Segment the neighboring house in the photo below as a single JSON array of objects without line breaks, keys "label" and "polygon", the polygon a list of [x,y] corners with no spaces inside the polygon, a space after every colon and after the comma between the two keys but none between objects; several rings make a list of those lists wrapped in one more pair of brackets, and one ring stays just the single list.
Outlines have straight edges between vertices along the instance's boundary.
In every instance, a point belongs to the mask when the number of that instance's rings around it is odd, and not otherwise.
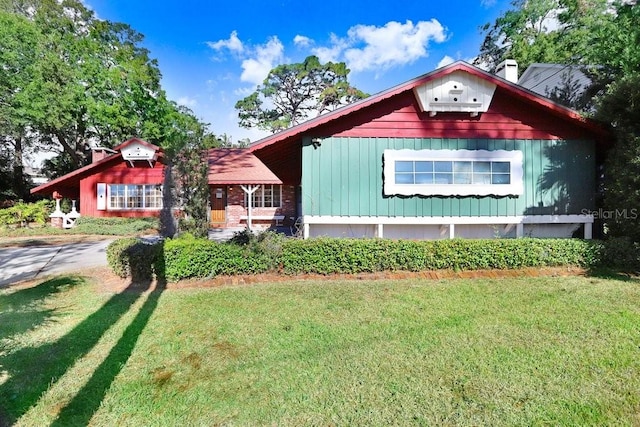
[{"label": "neighboring house", "polygon": [[583,72],[581,67],[570,65],[543,63],[533,63],[526,69],[517,81],[519,86],[546,97],[558,97],[565,98],[566,101],[577,100],[589,87],[592,83],[591,79]]},{"label": "neighboring house", "polygon": [[[137,138],[133,138],[112,149],[98,148],[93,150],[92,163],[68,174],[32,189],[31,193],[50,194],[57,200],[64,198],[80,200],[79,211],[81,215],[96,217],[133,217],[158,216],[163,207],[163,185],[165,156],[161,148]],[[216,227],[232,227],[251,223],[269,225],[295,216],[294,187],[282,185],[282,181],[256,157],[246,149],[213,149],[208,152],[209,174],[209,183],[211,190],[211,226]],[[69,213],[62,213],[59,206],[51,217],[54,224],[62,226]],[[70,219],[79,216],[73,211]],[[248,198],[251,193],[251,206]]]},{"label": "neighboring house", "polygon": [[[211,189],[211,225],[218,228],[248,224],[302,223],[304,236],[335,236],[428,239],[466,237],[572,236],[576,232],[591,239],[597,191],[597,166],[610,137],[602,127],[573,111],[508,81],[463,62],[456,62],[360,101],[265,138],[244,149],[215,149],[209,151],[209,182]],[[158,214],[161,206],[162,150],[135,138],[115,147],[114,153],[86,167],[32,190],[39,193],[58,193],[65,197],[80,197],[80,213],[93,216]],[[126,153],[137,150],[144,154],[129,160]],[[142,195],[129,201],[130,192]],[[512,69],[504,75],[514,80]],[[152,203],[147,206],[147,193]]]}]

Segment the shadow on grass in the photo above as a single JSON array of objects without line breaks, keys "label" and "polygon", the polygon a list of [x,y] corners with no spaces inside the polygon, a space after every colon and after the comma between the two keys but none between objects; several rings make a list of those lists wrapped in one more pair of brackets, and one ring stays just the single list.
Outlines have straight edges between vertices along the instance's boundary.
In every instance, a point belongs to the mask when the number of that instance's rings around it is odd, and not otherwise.
[{"label": "shadow on grass", "polygon": [[[44,393],[64,375],[75,362],[87,354],[97,343],[108,329],[130,310],[132,305],[142,297],[144,293],[152,288],[152,281],[148,278],[132,277],[131,283],[124,291],[111,297],[100,309],[89,316],[68,333],[57,341],[37,347],[30,347],[14,352],[3,358],[2,363],[8,372],[8,380],[0,388],[0,427],[12,425],[32,407],[37,403]],[[95,371],[89,381],[61,411],[53,425],[87,425],[100,404],[111,383],[126,363],[140,335],[156,307],[160,296],[165,288],[164,271],[155,271],[158,278],[152,291],[133,320],[107,357]],[[163,262],[155,264],[163,266]]]},{"label": "shadow on grass", "polygon": [[639,272],[630,270],[628,271],[617,269],[601,267],[599,268],[592,269],[587,272],[589,277],[593,277],[603,279],[622,281],[626,282],[635,283],[640,283],[640,276]]},{"label": "shadow on grass", "polygon": [[58,293],[84,282],[81,277],[73,276],[65,276],[44,281],[36,286],[31,287],[20,290],[7,295],[0,295],[0,340],[9,339],[13,336],[26,332],[41,325],[55,316],[55,310],[43,308],[45,299]]}]

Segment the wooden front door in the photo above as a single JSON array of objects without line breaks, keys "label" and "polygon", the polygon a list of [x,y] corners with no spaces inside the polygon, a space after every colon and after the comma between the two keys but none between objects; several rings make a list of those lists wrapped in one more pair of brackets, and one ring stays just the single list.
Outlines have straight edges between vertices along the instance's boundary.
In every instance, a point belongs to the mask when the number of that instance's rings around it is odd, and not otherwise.
[{"label": "wooden front door", "polygon": [[226,223],[226,187],[212,187],[211,192],[211,223],[219,225]]}]

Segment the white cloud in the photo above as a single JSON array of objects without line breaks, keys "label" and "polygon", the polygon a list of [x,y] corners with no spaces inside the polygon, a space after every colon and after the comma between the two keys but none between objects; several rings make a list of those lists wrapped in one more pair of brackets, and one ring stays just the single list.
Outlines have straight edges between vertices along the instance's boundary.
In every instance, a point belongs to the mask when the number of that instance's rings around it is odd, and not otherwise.
[{"label": "white cloud", "polygon": [[273,36],[267,43],[256,47],[252,53],[252,57],[246,59],[242,61],[242,65],[243,71],[241,75],[241,81],[252,83],[256,85],[261,84],[271,70],[277,65],[283,63],[284,59],[284,47],[277,37]]},{"label": "white cloud", "polygon": [[331,45],[327,47],[319,47],[311,50],[319,59],[323,63],[330,62],[338,62],[341,60],[341,56],[345,49],[349,47],[349,43],[347,39],[342,39],[333,33],[330,34]]},{"label": "white cloud", "polygon": [[177,103],[179,105],[186,106],[184,107],[192,108],[198,105],[198,103],[196,99],[188,97],[189,96],[185,96],[178,98]]},{"label": "white cloud", "polygon": [[481,0],[480,2],[483,7],[488,8],[492,7],[496,4],[496,0]]},{"label": "white cloud", "polygon": [[452,63],[455,62],[454,58],[450,57],[452,56],[445,55],[438,63],[436,66],[436,69],[443,67]]},{"label": "white cloud", "polygon": [[207,42],[207,45],[214,50],[219,51],[225,48],[232,52],[241,53],[244,51],[244,45],[237,35],[237,31],[233,31],[230,35],[229,39],[223,40],[219,40],[215,42]]},{"label": "white cloud", "polygon": [[414,62],[418,59],[428,56],[427,48],[430,42],[444,42],[446,38],[446,29],[435,19],[428,21],[420,21],[416,24],[408,20],[403,24],[395,21],[391,21],[381,27],[369,25],[357,25],[349,29],[346,38],[342,38],[332,35],[331,46],[315,48],[314,53],[323,61],[331,60],[336,61],[342,58],[352,71],[362,71],[389,68]]},{"label": "white cloud", "polygon": [[308,37],[300,35],[296,35],[293,40],[295,45],[302,48],[307,47],[308,47],[313,44],[313,40]]}]

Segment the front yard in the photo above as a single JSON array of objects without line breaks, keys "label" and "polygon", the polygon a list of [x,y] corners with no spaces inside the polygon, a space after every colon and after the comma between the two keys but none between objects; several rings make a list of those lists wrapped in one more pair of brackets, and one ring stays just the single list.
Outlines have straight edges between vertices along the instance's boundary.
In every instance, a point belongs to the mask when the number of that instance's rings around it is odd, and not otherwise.
[{"label": "front yard", "polygon": [[640,281],[635,279],[584,277],[451,280],[307,281],[215,288],[163,289],[136,285],[119,292],[107,291],[98,279],[64,276],[29,286],[0,289],[0,424],[41,425],[271,425],[638,425],[640,419]]}]

